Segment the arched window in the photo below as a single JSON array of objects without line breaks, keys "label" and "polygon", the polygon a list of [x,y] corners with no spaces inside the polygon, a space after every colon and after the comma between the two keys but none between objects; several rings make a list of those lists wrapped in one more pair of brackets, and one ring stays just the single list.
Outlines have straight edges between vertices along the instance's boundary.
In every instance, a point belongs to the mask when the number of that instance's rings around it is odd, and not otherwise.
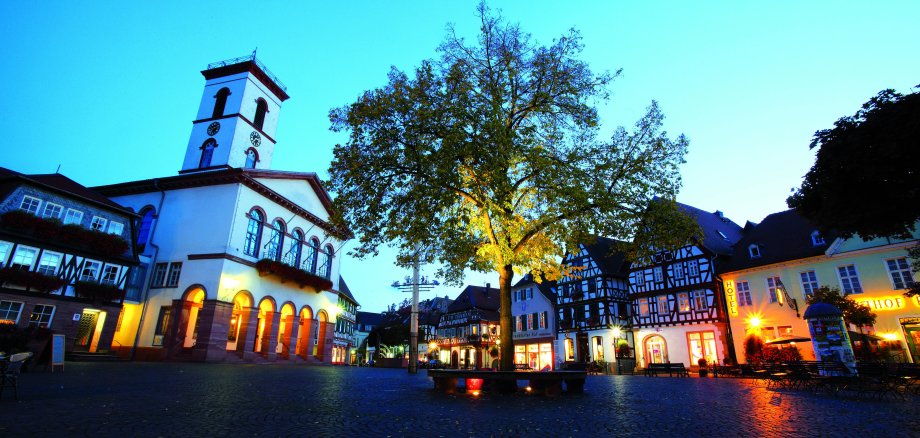
[{"label": "arched window", "polygon": [[271,236],[267,246],[267,252],[266,256],[271,258],[277,261],[281,261],[283,242],[283,238],[285,231],[285,225],[280,219],[273,221]]},{"label": "arched window", "polygon": [[307,269],[308,272],[316,274],[317,265],[320,241],[315,237],[310,239],[308,246],[308,251],[306,263],[308,264]]},{"label": "arched window", "polygon": [[258,161],[258,155],[256,151],[252,148],[251,148],[246,151],[246,159],[245,163],[244,168],[251,169],[255,169],[255,166]]},{"label": "arched window", "polygon": [[253,122],[256,127],[261,130],[263,128],[265,116],[268,111],[268,107],[267,103],[263,98],[257,99],[257,103],[255,115]]},{"label": "arched window", "polygon": [[217,118],[223,116],[226,107],[227,97],[231,94],[229,89],[225,87],[219,90],[214,96],[215,102],[214,109],[212,115],[213,118]]},{"label": "arched window", "polygon": [[210,166],[213,155],[213,151],[217,146],[216,140],[212,138],[209,138],[202,144],[201,149],[202,150],[199,164],[199,168],[204,168]]},{"label": "arched window", "polygon": [[327,245],[324,252],[325,258],[323,276],[328,279],[331,279],[331,275],[332,263],[334,255],[334,250],[331,245]]},{"label": "arched window", "polygon": [[301,262],[302,251],[302,247],[304,239],[304,235],[302,231],[298,230],[294,230],[292,234],[292,238],[290,254],[292,255],[292,266],[300,268]]},{"label": "arched window", "polygon": [[139,252],[143,251],[148,241],[151,230],[152,222],[154,218],[154,207],[147,207],[141,210],[140,214],[142,218],[140,223],[137,240],[137,249]]},{"label": "arched window", "polygon": [[262,229],[264,222],[264,215],[258,210],[253,208],[248,215],[249,221],[244,246],[244,254],[254,257],[258,257],[259,246],[261,239]]}]

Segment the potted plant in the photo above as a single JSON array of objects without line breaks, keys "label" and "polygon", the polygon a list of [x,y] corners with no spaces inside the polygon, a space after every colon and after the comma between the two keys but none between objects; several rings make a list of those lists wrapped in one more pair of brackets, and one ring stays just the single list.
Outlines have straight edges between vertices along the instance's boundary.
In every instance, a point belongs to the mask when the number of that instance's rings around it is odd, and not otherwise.
[{"label": "potted plant", "polygon": [[617,359],[617,370],[618,374],[633,374],[636,364],[636,360],[632,353],[632,349],[626,340],[620,340],[615,348]]},{"label": "potted plant", "polygon": [[701,357],[698,361],[699,371],[699,376],[702,377],[707,377],[708,375],[708,363],[706,359]]}]

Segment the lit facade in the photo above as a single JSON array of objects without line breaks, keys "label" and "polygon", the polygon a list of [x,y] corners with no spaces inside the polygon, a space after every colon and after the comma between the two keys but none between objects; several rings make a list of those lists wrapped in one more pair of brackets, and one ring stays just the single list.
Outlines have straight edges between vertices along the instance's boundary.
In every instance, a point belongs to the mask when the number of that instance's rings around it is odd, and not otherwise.
[{"label": "lit facade", "polygon": [[498,358],[492,347],[497,347],[500,335],[499,304],[499,290],[488,286],[467,286],[449,306],[446,313],[440,317],[435,344],[439,351],[439,359],[451,368],[460,369],[471,369],[490,368]]},{"label": "lit facade", "polygon": [[512,322],[514,349],[514,364],[536,370],[549,369],[554,369],[555,365],[554,354],[556,315],[554,307],[556,297],[555,292],[555,282],[546,282],[536,283],[529,273],[512,287]]},{"label": "lit facade", "polygon": [[687,205],[677,204],[681,211],[696,220],[703,232],[701,239],[675,251],[662,251],[649,258],[632,263],[629,275],[633,333],[637,341],[636,356],[638,364],[643,367],[651,363],[682,363],[690,367],[697,367],[701,358],[710,363],[720,363],[733,356],[732,336],[728,326],[728,316],[721,292],[721,285],[716,276],[716,265],[731,254],[732,246],[741,236],[741,228],[718,212],[706,212]]},{"label": "lit facade", "polygon": [[[915,244],[920,233],[915,233],[913,239],[903,240],[885,238],[865,241],[858,237],[847,239],[821,235],[815,227],[790,210],[768,216],[739,243],[739,251],[721,275],[729,307],[731,325],[739,360],[744,361],[743,343],[746,335],[755,334],[767,340],[786,335],[810,337],[808,325],[790,306],[777,292],[776,285],[780,284],[798,307],[800,314],[804,314],[806,296],[820,286],[834,287],[849,293],[851,298],[870,307],[877,315],[877,322],[868,332],[883,339],[891,351],[892,359],[917,362],[920,344],[920,300],[903,296],[904,289],[913,278],[906,249]],[[810,342],[801,342],[796,345],[805,360],[815,360],[815,353]]]},{"label": "lit facade", "polygon": [[338,303],[338,311],[336,319],[334,334],[332,360],[332,364],[357,364],[357,352],[355,349],[355,337],[356,315],[358,304],[354,298],[343,278],[340,275],[338,291],[339,292]]},{"label": "lit facade", "polygon": [[556,335],[555,354],[557,367],[563,362],[589,362],[593,361],[614,362],[616,358],[616,348],[623,341],[631,348],[634,344],[632,334],[629,330],[628,264],[623,253],[613,251],[617,242],[609,238],[597,237],[593,243],[579,245],[578,251],[567,254],[563,260],[563,264],[583,268],[573,276],[565,276],[558,281],[556,289]]},{"label": "lit facade", "polygon": [[137,240],[146,277],[143,292],[125,305],[127,318],[115,336],[124,354],[143,360],[244,361],[299,361],[329,364],[333,361],[334,329],[338,312],[339,251],[349,234],[329,224],[331,201],[315,174],[268,170],[281,102],[289,98],[280,82],[252,57],[211,64],[203,73],[207,83],[179,176],[106,185],[95,189],[139,213],[141,217]]},{"label": "lit facade", "polygon": [[126,292],[131,285],[138,263],[135,246],[131,243],[137,216],[96,192],[88,189],[61,174],[25,175],[4,168],[0,168],[0,257],[0,323],[47,329],[65,335],[65,352],[107,353],[111,348]]}]

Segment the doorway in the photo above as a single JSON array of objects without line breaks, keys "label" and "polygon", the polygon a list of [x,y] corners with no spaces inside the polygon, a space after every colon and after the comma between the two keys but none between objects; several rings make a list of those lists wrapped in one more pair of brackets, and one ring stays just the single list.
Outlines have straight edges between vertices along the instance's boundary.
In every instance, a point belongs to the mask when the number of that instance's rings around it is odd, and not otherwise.
[{"label": "doorway", "polygon": [[84,309],[81,315],[77,332],[77,339],[74,350],[93,353],[97,351],[98,342],[100,337],[105,318],[105,312],[93,309]]},{"label": "doorway", "polygon": [[666,342],[660,335],[653,335],[646,338],[644,344],[646,365],[652,363],[668,363],[668,358]]},{"label": "doorway", "polygon": [[589,347],[588,334],[585,332],[580,332],[576,334],[577,354],[577,361],[586,363],[590,361],[590,351]]},{"label": "doorway", "polygon": [[904,333],[910,356],[913,363],[918,363],[920,360],[920,318],[900,318],[900,322]]}]

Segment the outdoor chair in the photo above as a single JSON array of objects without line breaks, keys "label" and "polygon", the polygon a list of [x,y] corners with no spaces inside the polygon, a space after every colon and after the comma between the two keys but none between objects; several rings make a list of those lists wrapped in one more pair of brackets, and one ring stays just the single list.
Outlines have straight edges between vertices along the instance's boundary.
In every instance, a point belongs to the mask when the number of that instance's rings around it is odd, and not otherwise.
[{"label": "outdoor chair", "polygon": [[27,360],[32,357],[33,353],[29,352],[13,354],[5,364],[0,377],[0,401],[2,398],[3,390],[8,387],[13,388],[15,400],[18,400],[18,379],[20,375],[22,367]]}]

